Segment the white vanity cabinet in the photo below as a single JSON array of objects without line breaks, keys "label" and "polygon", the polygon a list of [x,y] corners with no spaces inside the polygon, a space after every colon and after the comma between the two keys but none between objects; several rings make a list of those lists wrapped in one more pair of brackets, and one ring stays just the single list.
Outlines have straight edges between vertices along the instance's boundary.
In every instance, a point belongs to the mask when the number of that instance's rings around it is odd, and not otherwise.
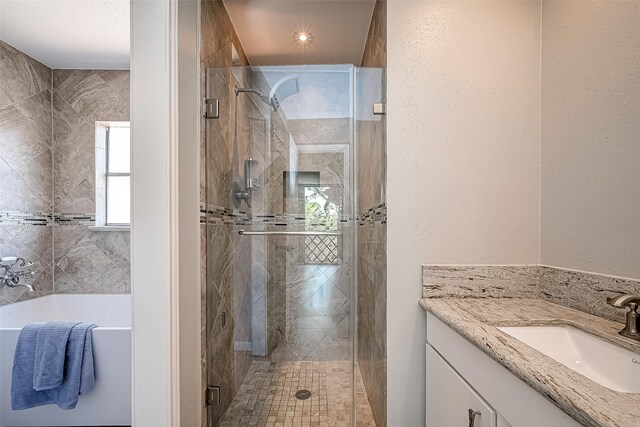
[{"label": "white vanity cabinet", "polygon": [[431,346],[427,344],[426,354],[427,374],[426,407],[427,426],[464,426],[469,425],[475,427],[496,427],[496,412],[464,381]]},{"label": "white vanity cabinet", "polygon": [[[525,383],[430,313],[427,314],[426,377],[426,427],[580,427],[578,423]],[[469,409],[480,413],[470,422]]]}]

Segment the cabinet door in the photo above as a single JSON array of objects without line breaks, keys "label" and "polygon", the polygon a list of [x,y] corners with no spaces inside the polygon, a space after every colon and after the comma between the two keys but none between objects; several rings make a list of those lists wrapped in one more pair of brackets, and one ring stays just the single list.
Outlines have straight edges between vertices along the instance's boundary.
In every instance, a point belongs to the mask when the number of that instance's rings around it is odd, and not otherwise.
[{"label": "cabinet door", "polygon": [[480,412],[475,417],[474,427],[496,427],[496,413],[453,369],[428,343],[426,349],[426,427],[466,427],[470,425],[469,418],[469,410]]}]

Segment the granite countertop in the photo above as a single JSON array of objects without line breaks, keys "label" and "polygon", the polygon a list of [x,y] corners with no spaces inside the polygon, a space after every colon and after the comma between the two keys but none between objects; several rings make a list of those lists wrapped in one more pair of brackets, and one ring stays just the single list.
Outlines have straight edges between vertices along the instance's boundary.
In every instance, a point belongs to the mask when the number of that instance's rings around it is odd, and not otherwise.
[{"label": "granite countertop", "polygon": [[508,326],[570,325],[640,354],[640,342],[622,337],[617,333],[623,328],[621,324],[540,299],[502,298],[447,298],[421,299],[420,305],[525,382],[583,425],[590,426],[625,427],[640,426],[640,394],[616,392],[598,384],[548,357],[501,331],[496,327]]}]

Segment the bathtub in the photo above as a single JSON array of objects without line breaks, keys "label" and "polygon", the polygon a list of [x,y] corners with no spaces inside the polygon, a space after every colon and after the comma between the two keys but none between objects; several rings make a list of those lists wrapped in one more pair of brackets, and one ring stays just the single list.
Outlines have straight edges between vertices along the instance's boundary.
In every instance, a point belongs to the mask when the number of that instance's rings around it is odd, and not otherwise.
[{"label": "bathtub", "polygon": [[[131,426],[131,301],[129,295],[51,295],[0,307],[0,427],[49,426]],[[18,336],[22,327],[29,323],[49,320],[73,320],[95,323],[99,326],[93,332],[96,383],[94,388],[85,395],[81,395],[77,407],[73,410],[66,411],[60,409],[55,405],[48,405],[20,411],[12,411],[10,394],[13,357]]]}]

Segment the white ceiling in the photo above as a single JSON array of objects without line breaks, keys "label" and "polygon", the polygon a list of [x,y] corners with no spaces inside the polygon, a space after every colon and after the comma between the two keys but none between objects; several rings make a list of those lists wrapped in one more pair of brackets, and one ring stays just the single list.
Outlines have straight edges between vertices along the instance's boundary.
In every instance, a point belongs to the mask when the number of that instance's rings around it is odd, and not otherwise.
[{"label": "white ceiling", "polygon": [[[349,64],[360,65],[374,6],[376,0],[223,0],[245,51],[252,65],[332,64]],[[307,46],[301,46],[293,40],[293,34],[297,31],[310,31],[313,36],[313,42]]]},{"label": "white ceiling", "polygon": [[129,0],[0,0],[0,38],[6,42],[52,68],[97,69],[128,69],[130,46]]}]

